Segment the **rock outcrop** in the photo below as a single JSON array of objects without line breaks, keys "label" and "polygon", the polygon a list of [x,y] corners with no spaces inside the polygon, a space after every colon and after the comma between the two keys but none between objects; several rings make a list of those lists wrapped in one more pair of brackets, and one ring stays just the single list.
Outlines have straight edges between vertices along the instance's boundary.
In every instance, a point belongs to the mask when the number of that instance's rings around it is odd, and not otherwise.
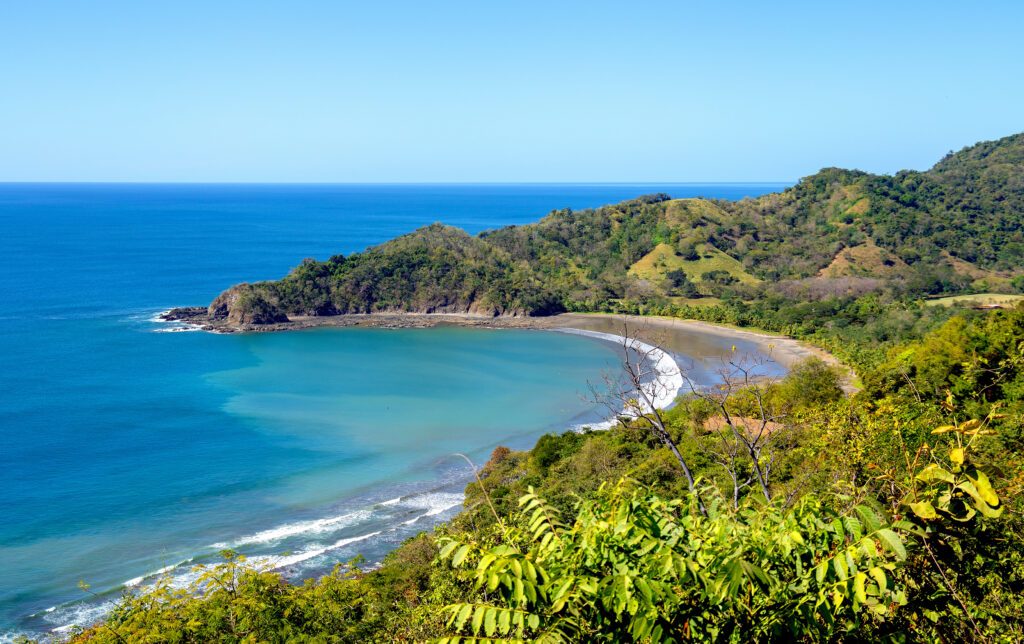
[{"label": "rock outcrop", "polygon": [[247,283],[243,283],[230,288],[217,297],[209,306],[207,310],[207,315],[210,321],[221,321],[233,326],[240,327],[288,322],[288,315],[275,303],[271,302],[261,290]]}]

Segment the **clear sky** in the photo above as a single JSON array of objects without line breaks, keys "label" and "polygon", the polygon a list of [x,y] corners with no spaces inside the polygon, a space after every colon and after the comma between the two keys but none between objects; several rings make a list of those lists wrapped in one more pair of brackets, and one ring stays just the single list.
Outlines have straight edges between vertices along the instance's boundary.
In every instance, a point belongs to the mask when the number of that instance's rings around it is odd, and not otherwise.
[{"label": "clear sky", "polygon": [[1024,1],[970,2],[690,2],[532,2],[242,1],[238,2],[33,0],[0,5],[0,180],[374,182],[624,182],[793,180],[830,164],[879,172],[928,167],[950,149],[1024,130]]}]

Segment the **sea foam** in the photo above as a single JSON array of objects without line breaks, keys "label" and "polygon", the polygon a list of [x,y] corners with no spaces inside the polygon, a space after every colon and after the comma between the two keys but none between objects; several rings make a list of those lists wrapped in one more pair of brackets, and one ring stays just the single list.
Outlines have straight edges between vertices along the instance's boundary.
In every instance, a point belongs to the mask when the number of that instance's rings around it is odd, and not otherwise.
[{"label": "sea foam", "polygon": [[644,393],[652,402],[642,404],[640,411],[625,408],[616,417],[594,423],[585,423],[578,425],[576,429],[606,430],[616,426],[619,416],[631,418],[656,409],[664,409],[670,407],[674,402],[685,382],[681,370],[672,355],[660,348],[638,340],[608,333],[570,328],[560,328],[555,330],[564,333],[595,338],[611,342],[642,355],[650,362],[654,373],[652,382],[641,384]]},{"label": "sea foam", "polygon": [[193,324],[179,320],[170,320],[164,317],[170,312],[170,309],[164,310],[145,318],[147,322],[160,325],[158,328],[153,329],[153,332],[162,333],[173,333],[203,331],[202,325]]},{"label": "sea foam", "polygon": [[371,512],[367,510],[361,510],[337,516],[285,524],[250,535],[242,537],[234,542],[235,546],[254,544],[274,543],[293,536],[319,534],[334,532],[370,518]]},{"label": "sea foam", "polygon": [[437,492],[413,496],[403,501],[402,505],[414,508],[428,510],[423,516],[434,516],[456,507],[461,506],[464,500],[464,495],[456,493]]},{"label": "sea foam", "polygon": [[277,570],[290,567],[352,544],[367,540],[380,535],[383,531],[379,530],[367,534],[341,539],[329,545],[323,546],[315,546],[299,553],[284,555],[271,555],[252,557],[248,563],[254,567],[273,570]]}]

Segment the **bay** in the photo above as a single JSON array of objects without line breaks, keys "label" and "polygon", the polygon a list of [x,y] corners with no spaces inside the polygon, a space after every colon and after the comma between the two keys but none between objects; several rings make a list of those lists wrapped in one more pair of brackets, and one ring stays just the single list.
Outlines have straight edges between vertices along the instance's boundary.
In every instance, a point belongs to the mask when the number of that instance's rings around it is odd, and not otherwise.
[{"label": "bay", "polygon": [[[120,185],[0,184],[0,477],[0,632],[35,632],[96,618],[129,582],[169,566],[184,581],[191,564],[214,561],[218,550],[230,546],[300,578],[360,553],[375,561],[408,536],[456,513],[469,470],[453,452],[464,452],[479,462],[499,443],[526,448],[544,431],[560,431],[600,413],[580,395],[615,360],[614,348],[593,339],[536,331],[323,329],[283,334],[225,335],[168,332],[152,316],[172,306],[206,303],[231,283],[280,277],[303,258],[351,253],[438,220],[473,232],[535,220],[551,209],[591,207],[661,190],[674,195],[737,198],[777,190],[778,185]],[[76,589],[79,579],[90,583],[98,601]]]}]

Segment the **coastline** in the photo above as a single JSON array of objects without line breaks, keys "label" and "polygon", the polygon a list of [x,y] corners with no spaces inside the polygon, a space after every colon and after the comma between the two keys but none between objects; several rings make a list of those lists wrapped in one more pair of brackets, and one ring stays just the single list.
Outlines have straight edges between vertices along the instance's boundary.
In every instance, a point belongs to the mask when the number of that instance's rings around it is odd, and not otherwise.
[{"label": "coastline", "polygon": [[758,351],[788,370],[807,359],[816,358],[841,371],[843,389],[849,396],[859,390],[853,369],[825,350],[788,336],[715,324],[703,321],[659,316],[647,316],[604,313],[565,313],[548,316],[491,316],[457,313],[389,312],[327,316],[292,316],[289,321],[262,325],[235,326],[219,321],[212,322],[206,315],[206,308],[174,308],[159,315],[160,320],[182,324],[176,330],[203,330],[216,333],[260,333],[323,328],[430,328],[440,326],[555,330],[562,329],[604,333],[621,336],[625,326],[639,340],[685,355],[690,355],[694,344],[706,341],[708,337],[752,344]]},{"label": "coastline", "polygon": [[658,410],[672,408],[684,385],[683,373],[672,354],[660,348],[636,339],[604,332],[565,327],[550,329],[557,332],[587,337],[614,344],[631,352],[637,352],[650,362],[654,373],[654,379],[640,386],[651,401],[641,413],[627,408],[609,418],[597,423],[585,423],[577,426],[573,429],[607,430],[618,424],[621,417],[637,418],[653,408]]},{"label": "coastline", "polygon": [[[594,313],[589,314],[570,313],[546,317],[491,317],[449,313],[435,314],[386,313],[380,314],[294,318],[290,323],[243,329],[212,328],[180,320],[169,320],[162,316],[153,316],[152,321],[173,324],[161,332],[205,330],[218,333],[286,331],[321,328],[410,328],[457,327],[505,329],[535,329],[584,336],[623,347],[624,333],[628,327],[630,349],[645,353],[651,361],[655,377],[650,390],[657,409],[669,408],[684,386],[683,371],[677,361],[680,354],[687,355],[702,338],[716,340],[697,352],[705,359],[713,356],[712,345],[727,351],[728,343],[744,341],[787,369],[810,356],[819,356],[831,364],[842,364],[830,354],[786,336],[772,335],[696,321],[671,318]],[[345,546],[378,536],[386,527],[368,533],[334,540],[328,543],[284,555],[253,555],[252,562],[272,570],[283,571],[296,564]],[[236,540],[235,545],[257,541],[273,541],[302,529],[316,531],[323,524],[338,520],[337,516],[296,521],[272,527]],[[123,588],[144,588],[148,580],[177,572],[174,581],[178,587],[192,579],[191,573],[180,570],[195,562],[193,557],[180,563],[149,572],[124,582]],[[52,629],[53,634],[65,632],[76,624],[86,623],[101,617],[112,605],[107,601],[81,612],[72,611],[77,619]],[[578,425],[567,429],[601,431],[616,425],[619,417],[630,415],[626,410],[603,421]],[[431,509],[404,521],[409,524],[434,516],[441,516],[454,505],[446,505],[439,510]],[[393,504],[399,499],[392,499],[379,505]]]}]

